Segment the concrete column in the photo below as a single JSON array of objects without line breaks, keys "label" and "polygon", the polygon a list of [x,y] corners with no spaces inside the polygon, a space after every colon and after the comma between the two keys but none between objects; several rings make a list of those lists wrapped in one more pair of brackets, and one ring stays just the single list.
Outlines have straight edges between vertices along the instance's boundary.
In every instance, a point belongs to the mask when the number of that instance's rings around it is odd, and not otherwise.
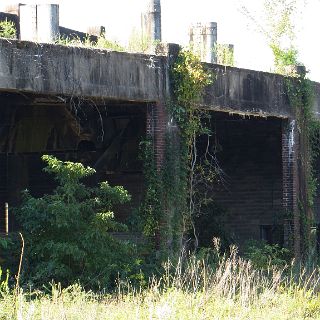
[{"label": "concrete column", "polygon": [[59,5],[55,4],[38,4],[37,7],[37,37],[39,42],[43,42],[48,43],[54,42],[58,38],[59,32]]},{"label": "concrete column", "polygon": [[290,119],[289,121],[283,122],[282,129],[282,167],[283,189],[283,201],[282,203],[285,216],[284,223],[284,246],[291,247],[293,246],[295,258],[299,261],[301,256],[300,229],[300,215],[298,205],[299,179],[298,172],[299,135],[296,120]]},{"label": "concrete column", "polygon": [[160,0],[149,0],[148,8],[146,13],[142,14],[141,20],[142,28],[142,32],[144,36],[148,38],[151,42],[158,41],[156,40],[161,41],[161,5]]},{"label": "concrete column", "polygon": [[194,49],[200,55],[202,62],[215,63],[217,61],[215,52],[214,48],[217,41],[217,22],[209,22],[207,23],[197,23],[191,26],[189,34],[190,36],[190,44]]},{"label": "concrete column", "polygon": [[53,4],[43,4],[35,5],[19,4],[20,30],[20,39],[30,41],[36,41],[49,43],[54,42],[57,38],[59,34],[59,5]]},{"label": "concrete column", "polygon": [[37,41],[37,6],[35,5],[19,4],[20,29],[20,38],[21,40],[32,41]]}]

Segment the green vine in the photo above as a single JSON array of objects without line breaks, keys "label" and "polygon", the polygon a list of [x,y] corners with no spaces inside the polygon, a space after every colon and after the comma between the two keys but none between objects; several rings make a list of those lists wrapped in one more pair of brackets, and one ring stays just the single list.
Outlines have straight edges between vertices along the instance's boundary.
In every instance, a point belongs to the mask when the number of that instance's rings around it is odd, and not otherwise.
[{"label": "green vine", "polygon": [[206,86],[212,82],[212,77],[203,67],[199,57],[190,50],[182,50],[180,53],[172,69],[174,99],[169,111],[171,115],[180,127],[182,133],[185,137],[189,146],[191,146],[190,140],[196,136],[202,133],[204,129],[202,125],[201,116],[204,113],[198,108],[200,99]]},{"label": "green vine", "polygon": [[143,157],[144,166],[143,167],[143,171],[146,182],[146,185],[144,195],[144,200],[140,209],[140,215],[143,222],[143,229],[142,227],[143,234],[149,237],[155,237],[159,229],[160,225],[160,221],[163,209],[161,199],[162,190],[161,177],[161,172],[158,172],[156,166],[154,150],[153,145],[153,141],[151,137],[147,137],[146,140],[141,142],[141,146]]},{"label": "green vine", "polygon": [[320,127],[319,122],[315,117],[312,110],[313,98],[313,90],[311,81],[306,77],[306,73],[303,66],[299,66],[298,57],[299,52],[296,48],[295,43],[296,38],[295,31],[294,17],[297,13],[299,5],[299,0],[264,0],[266,21],[267,30],[263,29],[269,45],[274,57],[275,72],[286,76],[285,81],[286,92],[289,99],[290,104],[294,109],[294,114],[297,124],[299,140],[299,146],[298,165],[300,174],[299,181],[298,201],[300,213],[301,239],[301,246],[302,252],[306,256],[312,251],[314,246],[310,231],[314,223],[313,215],[314,199],[317,188],[317,181],[315,173],[315,160],[319,153],[319,137]]},{"label": "green vine", "polygon": [[144,174],[146,182],[145,197],[140,210],[144,225],[143,230],[145,235],[159,237],[162,244],[160,249],[166,253],[178,253],[183,243],[185,235],[193,225],[192,219],[194,208],[191,204],[194,197],[193,181],[196,169],[195,148],[196,139],[199,135],[208,133],[208,129],[204,125],[203,119],[208,117],[208,112],[199,109],[200,100],[206,86],[211,83],[211,75],[204,69],[199,57],[189,50],[182,50],[171,68],[171,75],[173,87],[173,98],[167,106],[170,121],[166,135],[166,141],[163,166],[160,170],[156,168],[153,142],[152,137],[148,137],[143,143],[144,147]]}]

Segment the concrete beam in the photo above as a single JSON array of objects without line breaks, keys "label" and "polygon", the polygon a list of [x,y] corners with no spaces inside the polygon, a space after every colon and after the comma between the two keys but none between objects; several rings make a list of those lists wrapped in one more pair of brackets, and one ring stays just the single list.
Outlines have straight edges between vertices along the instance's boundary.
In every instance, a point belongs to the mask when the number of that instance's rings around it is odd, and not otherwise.
[{"label": "concrete beam", "polygon": [[164,101],[166,96],[166,86],[167,70],[165,57],[123,53],[87,48],[80,48],[49,44],[42,44],[24,41],[9,40],[10,42],[0,39],[0,90],[13,91],[25,91],[39,94],[76,96],[81,97],[104,98],[131,101]]},{"label": "concrete beam", "polygon": [[[52,95],[61,95],[132,101],[142,101],[163,102],[167,101],[171,94],[170,77],[170,66],[174,61],[174,54],[172,50],[177,46],[168,45],[169,51],[163,48],[161,56],[116,52],[87,48],[82,48],[48,44],[42,44],[24,41],[0,39],[0,91],[23,91],[37,94]],[[239,114],[263,116],[272,116],[284,118],[294,118],[294,109],[290,107],[285,88],[285,77],[275,74],[212,64],[204,64],[205,68],[213,74],[213,83],[206,88],[204,97],[200,103],[202,107],[213,110]],[[320,118],[320,84],[314,83],[315,94],[314,107],[315,114]]]}]

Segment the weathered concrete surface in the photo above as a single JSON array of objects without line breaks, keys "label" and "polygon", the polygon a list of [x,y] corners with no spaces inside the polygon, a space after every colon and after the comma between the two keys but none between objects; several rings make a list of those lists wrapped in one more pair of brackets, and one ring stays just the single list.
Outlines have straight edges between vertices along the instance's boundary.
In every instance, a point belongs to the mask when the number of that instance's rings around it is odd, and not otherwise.
[{"label": "weathered concrete surface", "polygon": [[[169,65],[172,59],[171,54],[160,56],[107,51],[87,48],[71,47],[49,44],[40,44],[23,41],[0,39],[0,91],[19,91],[50,95],[61,95],[130,101],[139,101],[166,102],[170,94],[169,85]],[[209,64],[204,64],[212,73],[215,80],[206,90],[205,96],[202,102],[203,107],[218,111],[263,116],[273,116],[285,118],[294,117],[293,109],[289,104],[288,98],[285,92],[285,82],[284,77],[275,74]],[[320,118],[320,84],[314,83],[316,93],[314,107],[316,113]]]},{"label": "weathered concrete surface", "polygon": [[24,91],[49,95],[60,94],[75,96],[108,98],[120,100],[151,101],[161,101],[165,96],[167,71],[165,58],[161,57],[104,51],[87,48],[70,47],[50,44],[40,44],[24,41],[6,40],[0,39],[0,90]]},{"label": "weathered concrete surface", "polygon": [[269,73],[216,65],[206,65],[214,76],[213,84],[208,87],[204,99],[204,104],[214,110],[219,111],[242,112],[246,114],[255,114],[263,116],[268,116],[272,115],[280,117],[288,117],[292,116],[292,109],[289,104],[288,98],[285,92],[285,88],[284,77],[276,74]]}]

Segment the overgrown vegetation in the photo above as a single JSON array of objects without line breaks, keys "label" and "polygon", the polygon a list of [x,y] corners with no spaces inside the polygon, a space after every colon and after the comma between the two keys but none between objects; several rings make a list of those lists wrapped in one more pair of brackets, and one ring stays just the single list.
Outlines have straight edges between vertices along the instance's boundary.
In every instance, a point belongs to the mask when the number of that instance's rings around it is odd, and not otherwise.
[{"label": "overgrown vegetation", "polygon": [[57,45],[58,44],[69,46],[86,47],[90,48],[105,49],[121,52],[125,51],[125,47],[121,46],[118,42],[110,40],[106,38],[105,34],[102,34],[99,36],[94,40],[93,41],[93,37],[88,34],[87,34],[85,38],[83,40],[79,37],[75,36],[66,37],[62,37],[60,36],[56,41]]},{"label": "overgrown vegetation", "polygon": [[38,287],[53,280],[60,283],[64,286],[80,281],[83,285],[92,288],[107,287],[113,284],[116,277],[129,276],[136,263],[133,245],[116,240],[109,232],[119,230],[123,230],[127,228],[113,219],[113,207],[117,204],[128,202],[131,197],[126,190],[119,186],[112,187],[106,182],[102,182],[96,187],[88,187],[81,180],[94,174],[95,170],[89,167],[84,167],[81,163],[63,162],[52,156],[42,156],[47,165],[44,170],[48,173],[54,175],[58,185],[52,193],[36,199],[26,190],[23,195],[22,204],[16,212],[25,238],[24,280],[34,284]]},{"label": "overgrown vegetation", "polygon": [[135,29],[134,28],[129,38],[128,43],[126,50],[127,52],[138,53],[146,53],[154,51],[154,47],[155,49],[160,42],[158,41],[160,40],[153,41],[146,35],[141,32],[140,32]]},{"label": "overgrown vegetation", "polygon": [[16,37],[16,29],[15,25],[12,21],[8,21],[6,18],[4,21],[0,21],[0,37],[11,39],[15,39]]},{"label": "overgrown vegetation", "polygon": [[276,267],[282,269],[288,266],[291,262],[293,258],[292,253],[288,248],[283,248],[276,244],[272,245],[268,244],[263,241],[259,241],[249,240],[245,246],[244,253],[244,257],[246,258],[253,264],[254,268],[261,270],[268,270],[271,266],[272,268]]},{"label": "overgrown vegetation", "polygon": [[298,63],[298,51],[295,46],[295,30],[293,20],[293,18],[297,8],[297,0],[265,0],[264,4],[265,8],[267,24],[266,36],[267,36],[269,46],[273,52],[274,58],[275,72],[282,74],[290,75],[294,75],[294,69],[290,69],[290,66],[296,66]]},{"label": "overgrown vegetation", "polygon": [[[314,167],[316,158],[319,154],[320,121],[315,117],[312,109],[313,99],[313,87],[311,82],[307,77],[307,73],[304,67],[298,60],[299,53],[296,44],[296,32],[294,22],[298,9],[302,2],[298,0],[264,0],[264,7],[265,25],[259,24],[250,14],[247,10],[244,10],[246,15],[254,22],[265,37],[274,57],[274,71],[285,76],[284,82],[286,94],[292,109],[292,113],[296,121],[297,126],[294,134],[299,146],[299,155],[294,161],[298,161],[299,178],[298,203],[300,212],[296,214],[295,222],[301,226],[300,231],[302,236],[302,240],[299,244],[304,257],[310,260],[315,251],[315,237],[311,231],[315,225],[313,211],[314,203],[314,199],[318,183],[315,175],[315,171]],[[287,212],[286,215],[294,219],[294,212]]]},{"label": "overgrown vegetation", "polygon": [[44,292],[21,291],[17,294],[1,290],[0,311],[0,318],[4,320],[27,319],[75,319],[79,320],[108,319],[275,319],[319,319],[320,315],[319,277],[320,273],[319,268],[309,272],[303,269],[296,273],[291,269],[275,268],[271,267],[267,270],[262,270],[252,267],[251,263],[239,257],[234,246],[229,254],[221,255],[217,250],[214,254],[216,262],[215,266],[208,264],[206,259],[198,260],[192,257],[186,260],[181,258],[175,269],[169,262],[165,265],[162,277],[151,279],[148,287],[144,290],[136,290],[127,282],[120,282],[115,292],[109,295],[101,293],[85,292],[81,286],[76,284],[63,289],[58,285],[53,284],[51,288]]},{"label": "overgrown vegetation", "polygon": [[83,47],[97,49],[105,49],[120,52],[145,53],[149,52],[157,46],[159,42],[157,41],[152,41],[141,33],[135,30],[131,34],[127,45],[122,45],[118,42],[107,38],[106,34],[101,34],[100,36],[94,37],[88,34],[86,36],[84,39],[74,35],[70,36],[60,36],[56,41],[57,44],[72,46]]},{"label": "overgrown vegetation", "polygon": [[295,45],[295,30],[293,20],[297,10],[298,0],[283,0],[279,1],[271,0],[265,0],[265,5],[270,32],[269,33],[269,45],[274,55],[275,71],[288,77],[285,80],[286,91],[291,105],[297,121],[298,130],[299,156],[298,165],[301,178],[298,193],[302,239],[301,248],[306,258],[313,252],[315,244],[311,234],[311,228],[314,224],[313,203],[317,187],[314,167],[319,148],[318,146],[320,129],[320,125],[319,120],[315,117],[312,109],[313,99],[313,90],[311,82],[307,77],[305,69],[298,61],[298,51]]},{"label": "overgrown vegetation", "polygon": [[200,189],[204,184],[213,182],[215,174],[212,156],[208,152],[201,156],[197,153],[197,139],[203,135],[209,135],[210,131],[206,124],[209,117],[208,111],[201,110],[199,104],[205,87],[212,82],[212,75],[204,69],[198,56],[190,50],[181,50],[171,70],[174,97],[169,103],[170,127],[166,134],[165,157],[163,167],[158,171],[154,162],[153,140],[150,136],[146,142],[145,157],[145,175],[147,183],[146,195],[142,208],[145,225],[145,230],[152,230],[153,235],[159,234],[163,244],[162,249],[168,254],[178,253],[189,240],[190,230],[192,230],[194,241],[194,248],[198,248],[198,239],[194,221],[196,215],[200,214],[202,205],[210,200],[205,195],[211,190],[203,188],[200,197]]},{"label": "overgrown vegetation", "polygon": [[214,51],[217,59],[217,63],[220,64],[229,66],[233,66],[235,65],[234,54],[234,50],[232,45],[226,44],[222,44],[216,43],[215,48],[214,46]]}]

